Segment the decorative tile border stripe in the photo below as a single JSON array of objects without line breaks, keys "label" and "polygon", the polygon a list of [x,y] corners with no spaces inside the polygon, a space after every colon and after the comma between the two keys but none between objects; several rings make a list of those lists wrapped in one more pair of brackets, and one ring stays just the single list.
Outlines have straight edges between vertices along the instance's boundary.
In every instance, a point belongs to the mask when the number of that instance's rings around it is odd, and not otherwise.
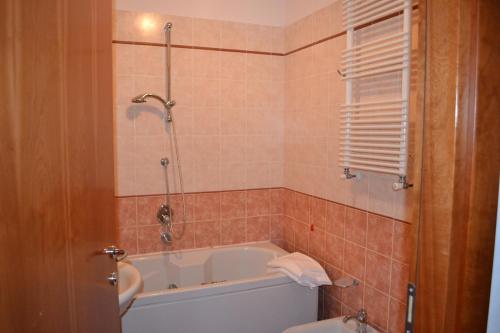
[{"label": "decorative tile border stripe", "polygon": [[[255,51],[249,50],[221,48],[189,45],[175,44],[171,44],[172,48],[200,50],[224,52],[240,53],[275,56],[287,56],[322,43],[342,36],[346,34],[345,30],[324,38],[287,52],[282,53],[276,52]],[[162,43],[118,40],[112,40],[112,43],[116,44],[135,45],[145,46],[166,47],[168,44]],[[397,16],[401,14],[403,11],[398,11],[375,20],[355,27],[354,30],[359,30],[374,24],[379,23]],[[413,5],[413,10],[418,9],[418,5]]]},{"label": "decorative tile border stripe", "polygon": [[[208,194],[211,193],[234,192],[248,191],[265,190],[276,190],[285,189],[282,187],[264,187],[260,188],[253,188],[237,189],[223,190],[207,191],[203,191],[185,192],[185,195]],[[166,194],[164,193],[152,193],[154,194],[149,194],[141,195],[143,194],[133,195],[128,195],[116,196],[115,194],[115,198],[122,198],[145,197],[152,197],[163,196]],[[179,195],[182,193],[178,192],[174,192],[176,193],[171,193],[171,195]]]},{"label": "decorative tile border stripe", "polygon": [[[194,46],[178,44],[172,44],[171,46],[172,48],[189,49],[198,50],[215,51],[224,52],[241,53],[262,55],[283,56],[283,53],[270,52],[260,51],[244,50],[238,49],[218,48],[214,47]],[[134,41],[112,40],[112,43],[117,44],[135,45],[146,46],[166,47],[168,45],[164,43],[142,42]]]}]

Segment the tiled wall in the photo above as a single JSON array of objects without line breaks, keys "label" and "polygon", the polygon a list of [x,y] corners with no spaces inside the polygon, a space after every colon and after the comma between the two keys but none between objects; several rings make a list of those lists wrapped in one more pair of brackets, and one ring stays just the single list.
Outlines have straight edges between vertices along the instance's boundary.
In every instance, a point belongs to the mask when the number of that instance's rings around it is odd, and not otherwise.
[{"label": "tiled wall", "polygon": [[353,277],[361,283],[357,286],[342,290],[336,287],[322,287],[320,294],[320,317],[329,318],[345,314],[351,314],[364,307],[367,311],[370,323],[383,331],[399,333],[403,331],[406,297],[406,287],[408,279],[411,246],[410,241],[410,225],[404,222],[290,190],[285,189],[283,193],[284,229],[284,248],[289,251],[300,251],[312,257],[322,264],[332,280],[344,276]]},{"label": "tiled wall", "polygon": [[182,211],[180,194],[171,198],[174,214],[174,226],[176,241],[169,247],[159,241],[159,227],[155,218],[156,209],[164,200],[163,196],[138,196],[117,198],[117,212],[120,228],[120,245],[128,249],[131,254],[194,248],[233,244],[246,242],[270,240],[290,252],[299,251],[316,259],[325,269],[332,280],[344,276],[350,276],[361,282],[357,287],[341,290],[335,287],[321,287],[319,305],[320,318],[329,318],[344,314],[351,314],[363,307],[368,311],[370,323],[384,332],[401,332],[404,324],[406,296],[411,246],[410,241],[410,225],[404,222],[287,189],[270,189],[198,193],[187,195],[187,223],[183,225],[179,215]]},{"label": "tiled wall", "polygon": [[160,241],[159,234],[160,230],[156,217],[156,212],[160,204],[164,202],[164,196],[136,196],[116,198],[116,204],[119,232],[120,245],[126,248],[131,254],[183,249],[197,248],[257,241],[271,240],[277,244],[282,245],[283,235],[283,189],[269,189],[213,192],[186,194],[186,224],[182,224],[182,201],[180,195],[175,195],[170,198],[174,214],[174,235],[176,239],[171,246],[166,246]]},{"label": "tiled wall", "polygon": [[[284,187],[289,188],[361,209],[409,222],[415,201],[411,196],[411,191],[393,192],[391,184],[398,180],[396,176],[367,172],[363,172],[361,181],[344,181],[340,177],[344,170],[338,166],[339,140],[340,106],[345,101],[345,85],[337,71],[341,68],[341,51],[347,46],[341,23],[342,8],[340,0],[310,15],[287,27],[285,31],[285,48],[288,54],[285,58],[285,135],[284,154],[285,158]],[[380,95],[389,98],[400,93],[399,75],[387,75],[382,77],[359,80],[356,87],[361,93],[354,97],[363,102],[372,101]],[[401,18],[395,17],[356,32],[356,38],[365,40],[379,37],[397,26]],[[416,126],[417,115],[413,113],[410,117],[410,141],[409,180],[413,181],[414,168],[420,168],[414,162],[416,137],[421,134]],[[413,47],[417,47],[417,25],[415,22],[413,34]],[[416,90],[412,89],[411,103],[416,104]],[[311,46],[302,49],[305,44]]]},{"label": "tiled wall", "polygon": [[[130,103],[131,97],[144,92],[152,92],[165,97],[165,48],[143,43],[164,43],[162,28],[164,22],[173,21],[172,42],[179,47],[172,48],[172,97],[178,103],[173,110],[178,136],[184,182],[186,192],[195,192],[277,187],[282,185],[283,159],[284,57],[264,53],[283,52],[283,28],[248,24],[154,14],[117,11],[115,19],[115,60],[116,105],[115,113],[116,163],[117,167],[116,196],[161,194],[165,191],[163,170],[159,162],[163,156],[169,157],[172,162],[171,166],[176,167],[170,126],[166,127],[161,120],[161,106],[156,102],[138,105]],[[169,175],[175,180],[174,192],[180,191],[176,172]],[[143,44],[124,44],[124,42],[139,42]]]},{"label": "tiled wall", "polygon": [[[160,22],[174,22],[173,43],[190,47],[173,49],[173,96],[178,103],[174,110],[177,122],[188,206],[188,220],[181,238],[166,248],[159,240],[159,229],[155,219],[156,209],[163,200],[164,184],[159,159],[164,156],[172,157],[170,134],[159,119],[158,105],[137,106],[129,104],[130,97],[147,89],[164,95],[163,48],[157,46],[114,44],[116,61],[116,83],[117,209],[121,243],[133,253],[202,247],[268,239],[291,251],[301,251],[317,259],[333,278],[350,275],[362,282],[358,287],[340,291],[334,287],[322,288],[320,295],[320,315],[326,318],[367,308],[370,322],[383,331],[401,332],[404,318],[405,289],[408,277],[410,255],[409,232],[410,213],[415,203],[409,191],[394,192],[391,188],[394,177],[365,172],[361,181],[340,181],[341,168],[337,167],[339,106],[344,101],[344,86],[338,75],[340,52],[346,45],[340,22],[341,4],[337,2],[285,28],[272,27],[143,13],[117,12],[115,40],[163,43]],[[178,221],[181,210],[179,194],[171,198]],[[392,86],[382,82],[370,83],[391,90]],[[278,53],[278,55],[258,54],[252,51]],[[182,229],[178,223],[175,228],[178,237]],[[372,26],[366,33],[378,33]],[[179,191],[177,178],[174,191]]]}]

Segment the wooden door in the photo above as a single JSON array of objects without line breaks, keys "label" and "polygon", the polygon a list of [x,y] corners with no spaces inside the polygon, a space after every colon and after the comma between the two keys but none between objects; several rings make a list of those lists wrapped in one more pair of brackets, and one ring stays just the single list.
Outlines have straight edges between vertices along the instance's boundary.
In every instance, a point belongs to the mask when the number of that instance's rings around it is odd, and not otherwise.
[{"label": "wooden door", "polygon": [[415,332],[429,333],[452,332],[486,332],[496,217],[499,173],[500,169],[500,38],[497,21],[500,16],[500,2],[496,0],[421,0],[418,6],[426,13],[422,26],[426,31],[426,53],[424,139],[420,228],[418,243],[418,258]]},{"label": "wooden door", "polygon": [[113,243],[115,239],[113,196],[113,155],[111,26],[112,14],[111,0],[72,1],[68,0],[2,0],[0,4],[1,27],[0,32],[0,298],[0,333],[43,332],[120,332],[120,324],[116,289],[106,279],[108,274],[117,270],[114,261],[98,252],[105,246]]}]

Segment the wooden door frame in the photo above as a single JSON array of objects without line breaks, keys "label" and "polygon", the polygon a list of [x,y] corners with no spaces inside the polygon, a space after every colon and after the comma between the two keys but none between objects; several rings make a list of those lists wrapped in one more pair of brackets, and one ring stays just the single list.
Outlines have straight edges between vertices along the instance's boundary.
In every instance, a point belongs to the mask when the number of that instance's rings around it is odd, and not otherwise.
[{"label": "wooden door frame", "polygon": [[425,41],[425,66],[423,158],[420,216],[416,258],[417,268],[415,275],[417,286],[416,319],[415,331],[424,333],[443,332],[482,332],[486,330],[496,218],[497,191],[500,166],[500,87],[498,83],[500,76],[500,39],[495,30],[495,16],[500,17],[500,5],[493,0],[421,0],[419,6],[423,11],[420,30]]}]

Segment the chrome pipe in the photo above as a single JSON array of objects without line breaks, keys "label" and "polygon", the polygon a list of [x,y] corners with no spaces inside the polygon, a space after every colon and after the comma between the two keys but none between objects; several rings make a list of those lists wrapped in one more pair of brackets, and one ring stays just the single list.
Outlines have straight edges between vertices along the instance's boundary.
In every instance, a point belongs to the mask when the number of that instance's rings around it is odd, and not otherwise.
[{"label": "chrome pipe", "polygon": [[164,27],[166,44],[166,94],[168,103],[172,103],[171,96],[171,34],[172,28],[173,26],[171,22],[167,22]]}]

